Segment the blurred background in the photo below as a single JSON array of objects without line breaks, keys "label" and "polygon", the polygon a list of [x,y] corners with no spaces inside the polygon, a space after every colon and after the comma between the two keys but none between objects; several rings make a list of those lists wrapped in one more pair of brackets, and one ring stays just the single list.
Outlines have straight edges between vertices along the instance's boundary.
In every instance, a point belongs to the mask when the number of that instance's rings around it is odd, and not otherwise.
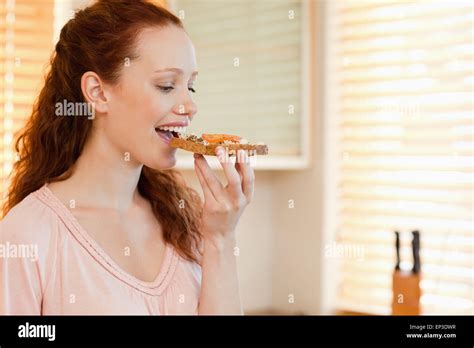
[{"label": "blurred background", "polygon": [[[181,18],[195,45],[200,74],[196,82],[198,113],[189,132],[240,134],[252,142],[262,141],[269,145],[270,155],[258,158],[253,165],[256,172],[255,199],[242,216],[238,229],[238,260],[243,304],[246,314],[474,314],[473,203],[474,194],[473,35],[474,14],[472,1],[432,1],[170,0],[154,2],[167,8]],[[0,0],[0,193],[3,201],[16,154],[12,148],[16,131],[21,128],[42,85],[49,58],[62,26],[73,16],[74,11],[93,2],[84,0]],[[201,192],[192,164],[192,154],[179,154],[178,165],[190,186]],[[413,270],[412,231],[419,231],[421,271]],[[394,272],[397,261],[395,231],[399,231],[399,269]],[[221,179],[226,181],[217,161],[211,163]]]}]

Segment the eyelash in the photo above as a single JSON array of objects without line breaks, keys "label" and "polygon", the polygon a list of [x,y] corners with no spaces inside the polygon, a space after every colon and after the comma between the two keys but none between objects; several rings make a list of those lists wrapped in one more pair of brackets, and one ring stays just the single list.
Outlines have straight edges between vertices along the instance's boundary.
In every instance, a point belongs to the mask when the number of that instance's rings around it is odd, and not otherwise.
[{"label": "eyelash", "polygon": [[[174,87],[168,86],[157,86],[157,88],[158,88],[162,91],[166,93],[169,93],[172,89],[173,91]],[[194,88],[190,87],[187,89],[193,93],[196,93],[196,90]]]}]

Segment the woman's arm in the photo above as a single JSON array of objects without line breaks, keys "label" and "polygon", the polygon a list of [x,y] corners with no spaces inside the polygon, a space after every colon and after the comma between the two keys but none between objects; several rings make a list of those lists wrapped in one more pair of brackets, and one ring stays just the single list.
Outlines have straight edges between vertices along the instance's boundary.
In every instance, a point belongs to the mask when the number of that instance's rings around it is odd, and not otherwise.
[{"label": "woman's arm", "polygon": [[245,152],[240,152],[234,165],[226,152],[220,153],[221,148],[217,148],[216,152],[223,168],[228,182],[226,188],[222,185],[210,168],[203,156],[195,154],[195,169],[204,193],[205,200],[200,225],[200,230],[203,236],[204,248],[201,266],[202,270],[201,295],[198,314],[243,314],[239,291],[239,287],[236,260],[234,252],[236,246],[235,229],[239,219],[245,208],[253,199],[254,183],[254,173],[248,162],[248,158]]},{"label": "woman's arm", "polygon": [[204,251],[202,259],[202,277],[201,294],[198,312],[200,315],[213,314],[237,314],[242,315],[243,311],[240,298],[236,259],[234,252],[235,244],[236,246],[235,238],[231,237],[217,241],[208,240],[204,241]]},{"label": "woman's arm", "polygon": [[40,273],[43,268],[43,263],[39,251],[45,252],[44,244],[39,240],[38,236],[42,235],[42,231],[37,225],[35,231],[33,228],[34,224],[41,220],[33,219],[32,215],[21,215],[24,205],[18,208],[9,212],[0,223],[0,268],[0,315],[41,315],[42,291],[41,284],[43,284],[45,279],[41,279]]}]

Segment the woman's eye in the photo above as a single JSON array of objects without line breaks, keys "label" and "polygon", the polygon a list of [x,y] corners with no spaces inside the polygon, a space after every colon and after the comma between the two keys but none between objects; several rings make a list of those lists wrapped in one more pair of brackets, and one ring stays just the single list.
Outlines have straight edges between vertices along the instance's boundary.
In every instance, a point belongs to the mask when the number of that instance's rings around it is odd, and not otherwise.
[{"label": "woman's eye", "polygon": [[168,92],[169,92],[175,88],[171,86],[157,86],[157,89],[158,87],[161,91]]},{"label": "woman's eye", "polygon": [[[171,86],[157,86],[157,88],[164,92],[169,92],[175,88]],[[196,93],[196,90],[194,88],[190,87],[187,89],[193,93]]]}]

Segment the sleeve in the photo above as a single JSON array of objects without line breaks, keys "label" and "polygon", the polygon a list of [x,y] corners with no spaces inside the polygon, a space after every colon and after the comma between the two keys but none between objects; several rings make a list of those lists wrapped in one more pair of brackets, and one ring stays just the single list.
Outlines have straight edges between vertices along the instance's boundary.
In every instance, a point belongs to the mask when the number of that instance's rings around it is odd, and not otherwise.
[{"label": "sleeve", "polygon": [[26,246],[20,245],[14,240],[4,240],[7,238],[2,238],[1,246],[3,255],[0,259],[0,315],[40,315],[42,298],[41,292],[39,271],[37,267],[37,261],[27,258],[22,255],[18,255],[19,247],[26,252]]},{"label": "sleeve", "polygon": [[50,252],[56,243],[53,232],[57,230],[57,221],[54,217],[51,210],[40,202],[25,199],[11,210],[0,223],[0,315],[41,315],[42,295],[49,280],[49,270],[54,266],[56,254]]}]

